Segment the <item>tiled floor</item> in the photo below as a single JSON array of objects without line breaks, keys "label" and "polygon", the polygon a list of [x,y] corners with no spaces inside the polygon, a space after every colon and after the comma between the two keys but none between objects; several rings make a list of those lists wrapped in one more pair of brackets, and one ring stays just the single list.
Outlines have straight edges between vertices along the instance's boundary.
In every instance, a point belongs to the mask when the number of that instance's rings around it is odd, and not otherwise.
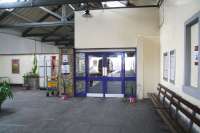
[{"label": "tiled floor", "polygon": [[72,98],[66,101],[55,97],[47,98],[45,95],[45,91],[15,91],[15,98],[12,100],[7,100],[3,105],[3,109],[0,115],[0,133],[169,133],[168,127],[164,123],[156,112],[150,100],[146,100],[140,101],[135,104],[130,104],[122,99],[114,98]]}]

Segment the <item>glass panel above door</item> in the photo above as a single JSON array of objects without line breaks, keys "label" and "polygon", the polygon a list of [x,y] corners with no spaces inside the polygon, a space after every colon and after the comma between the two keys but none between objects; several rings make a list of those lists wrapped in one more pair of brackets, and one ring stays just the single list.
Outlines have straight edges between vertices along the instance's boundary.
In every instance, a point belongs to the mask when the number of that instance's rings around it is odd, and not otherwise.
[{"label": "glass panel above door", "polygon": [[125,77],[136,77],[136,51],[131,51],[129,52],[125,52]]}]

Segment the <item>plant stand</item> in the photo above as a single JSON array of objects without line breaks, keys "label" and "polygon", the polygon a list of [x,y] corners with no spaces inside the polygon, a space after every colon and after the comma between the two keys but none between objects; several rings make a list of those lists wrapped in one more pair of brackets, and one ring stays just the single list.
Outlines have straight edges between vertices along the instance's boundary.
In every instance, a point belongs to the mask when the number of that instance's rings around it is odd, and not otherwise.
[{"label": "plant stand", "polygon": [[39,77],[28,77],[28,88],[31,89],[37,89],[35,90],[39,89]]}]

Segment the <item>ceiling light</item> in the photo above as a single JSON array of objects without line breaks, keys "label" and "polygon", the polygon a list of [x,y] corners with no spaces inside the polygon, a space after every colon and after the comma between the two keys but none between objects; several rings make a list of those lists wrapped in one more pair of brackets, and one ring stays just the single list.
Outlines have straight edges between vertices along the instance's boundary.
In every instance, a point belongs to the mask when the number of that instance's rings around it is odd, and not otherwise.
[{"label": "ceiling light", "polygon": [[124,2],[126,3],[127,1],[122,1],[123,2],[119,1],[109,1],[107,2],[102,2],[103,7],[112,7],[110,8],[115,7],[126,7],[126,4],[124,4]]}]

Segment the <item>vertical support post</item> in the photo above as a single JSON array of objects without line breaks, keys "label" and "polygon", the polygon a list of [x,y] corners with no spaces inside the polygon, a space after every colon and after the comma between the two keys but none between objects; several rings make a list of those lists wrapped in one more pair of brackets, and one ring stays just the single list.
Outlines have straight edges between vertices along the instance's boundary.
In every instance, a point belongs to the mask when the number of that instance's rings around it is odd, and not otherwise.
[{"label": "vertical support post", "polygon": [[67,16],[66,11],[67,5],[62,5],[62,16],[61,20],[62,22],[66,22],[67,20]]},{"label": "vertical support post", "polygon": [[178,121],[178,114],[181,104],[180,106],[180,102],[179,99],[177,105],[176,109],[175,120]]},{"label": "vertical support post", "polygon": [[62,77],[61,72],[61,66],[62,58],[61,60],[62,56],[62,50],[60,47],[59,52],[59,56],[58,63],[59,61],[58,70],[58,85],[59,95],[61,95],[62,88],[61,85],[61,79],[62,81],[61,75]]},{"label": "vertical support post", "polygon": [[168,110],[171,117],[172,117],[171,110],[171,109],[173,98],[174,97],[172,93],[170,100],[169,109],[170,110]]},{"label": "vertical support post", "polygon": [[166,94],[167,92],[165,88],[165,92],[162,100],[163,106],[165,106],[165,100]]},{"label": "vertical support post", "polygon": [[200,14],[199,12],[198,26],[198,89],[200,86]]},{"label": "vertical support post", "polygon": [[192,133],[193,122],[193,118],[194,118],[196,114],[194,110],[193,109],[192,116],[192,117],[190,121],[189,128],[188,132],[191,133]]}]

